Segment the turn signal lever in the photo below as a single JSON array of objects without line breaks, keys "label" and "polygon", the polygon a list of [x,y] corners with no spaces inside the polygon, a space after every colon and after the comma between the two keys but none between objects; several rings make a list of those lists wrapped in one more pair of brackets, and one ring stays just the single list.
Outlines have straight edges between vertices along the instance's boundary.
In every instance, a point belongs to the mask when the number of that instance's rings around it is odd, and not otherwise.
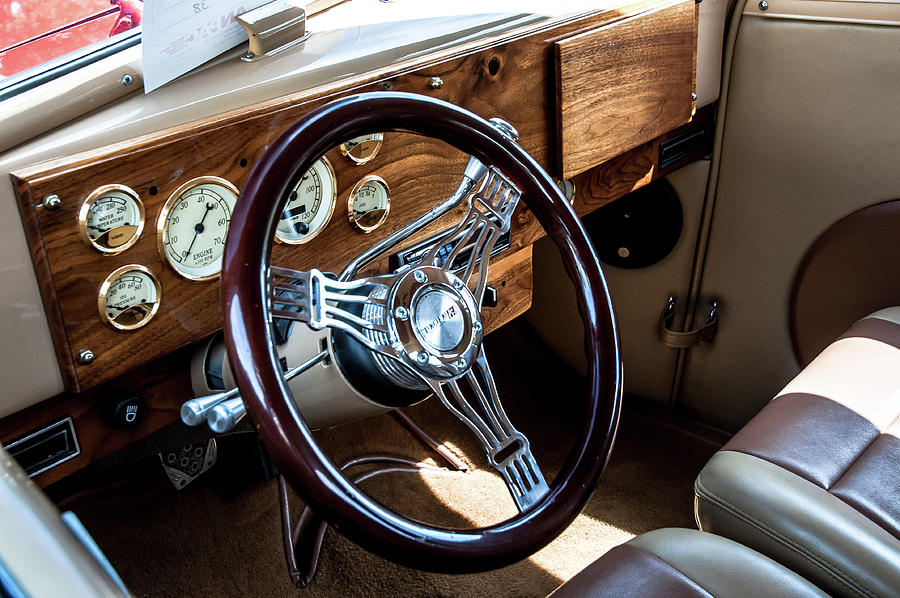
[{"label": "turn signal lever", "polygon": [[[213,432],[224,433],[233,429],[247,413],[238,388],[233,389],[215,394],[192,399],[184,403],[181,408],[180,413],[183,423],[190,426],[200,425],[205,421]],[[329,351],[323,350],[314,357],[287,371],[283,377],[286,382],[303,373],[327,357]]]}]

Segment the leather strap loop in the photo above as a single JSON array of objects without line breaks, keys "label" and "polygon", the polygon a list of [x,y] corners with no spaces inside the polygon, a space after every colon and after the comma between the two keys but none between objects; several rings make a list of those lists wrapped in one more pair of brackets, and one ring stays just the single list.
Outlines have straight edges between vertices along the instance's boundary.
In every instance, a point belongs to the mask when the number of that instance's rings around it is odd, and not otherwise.
[{"label": "leather strap loop", "polygon": [[688,331],[678,331],[672,330],[675,314],[674,308],[676,300],[675,296],[670,296],[666,307],[661,314],[659,324],[658,333],[661,342],[668,347],[676,349],[687,349],[706,342],[711,342],[716,335],[718,326],[718,304],[716,300],[711,301],[710,311],[706,323],[695,329]]}]

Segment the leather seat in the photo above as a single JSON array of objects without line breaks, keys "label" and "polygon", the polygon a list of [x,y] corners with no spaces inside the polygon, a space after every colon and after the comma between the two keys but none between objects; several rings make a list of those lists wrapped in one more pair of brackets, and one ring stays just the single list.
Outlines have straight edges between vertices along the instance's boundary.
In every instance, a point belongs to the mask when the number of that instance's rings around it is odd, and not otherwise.
[{"label": "leather seat", "polygon": [[888,308],[861,320],[817,357],[710,460],[695,483],[696,516],[701,529],[736,540],[780,562],[835,596],[900,597],[900,308]]},{"label": "leather seat", "polygon": [[695,530],[679,529],[662,529],[643,534],[622,545],[615,547],[552,593],[551,598],[620,597],[643,598],[709,598],[713,596],[724,598],[736,598],[766,596],[770,598],[805,598],[828,596],[809,582],[766,557],[727,539]]}]

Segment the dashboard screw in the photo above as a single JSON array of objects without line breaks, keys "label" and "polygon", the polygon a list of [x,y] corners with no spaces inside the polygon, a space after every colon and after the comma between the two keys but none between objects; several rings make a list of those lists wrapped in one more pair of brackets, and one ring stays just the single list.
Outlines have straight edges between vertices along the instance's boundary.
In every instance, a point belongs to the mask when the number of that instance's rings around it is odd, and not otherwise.
[{"label": "dashboard screw", "polygon": [[413,275],[415,280],[420,283],[422,283],[426,282],[427,278],[426,274],[420,270],[416,270]]},{"label": "dashboard screw", "polygon": [[61,204],[61,200],[59,196],[55,194],[51,194],[44,197],[41,206],[50,211],[54,211],[60,208]]},{"label": "dashboard screw", "polygon": [[461,369],[466,367],[467,363],[466,359],[461,357],[456,362],[456,366]]},{"label": "dashboard screw", "polygon": [[472,328],[474,332],[480,332],[482,329],[482,325],[480,321],[476,320],[472,322]]},{"label": "dashboard screw", "polygon": [[429,79],[428,84],[429,88],[435,90],[443,88],[444,83],[441,77],[435,76]]},{"label": "dashboard screw", "polygon": [[398,306],[395,310],[395,317],[400,320],[406,321],[409,316],[409,312],[407,308],[403,306]]},{"label": "dashboard screw", "polygon": [[769,5],[767,1],[768,0],[761,0],[758,5],[759,9],[764,11],[768,9]]},{"label": "dashboard screw", "polygon": [[455,279],[453,282],[454,287],[458,290],[461,290],[464,286],[462,281],[459,279]]},{"label": "dashboard screw", "polygon": [[77,360],[80,365],[89,365],[93,363],[95,359],[94,353],[89,349],[83,349],[78,352]]},{"label": "dashboard screw", "polygon": [[692,93],[691,96],[692,101],[696,101],[697,99],[697,95],[696,93]]},{"label": "dashboard screw", "polygon": [[423,364],[427,363],[428,361],[428,356],[426,352],[422,351],[420,352],[419,352],[416,359],[417,359],[418,363]]},{"label": "dashboard screw", "polygon": [[129,86],[133,83],[133,79],[132,75],[128,74],[124,74],[121,81],[124,87],[125,86]]}]

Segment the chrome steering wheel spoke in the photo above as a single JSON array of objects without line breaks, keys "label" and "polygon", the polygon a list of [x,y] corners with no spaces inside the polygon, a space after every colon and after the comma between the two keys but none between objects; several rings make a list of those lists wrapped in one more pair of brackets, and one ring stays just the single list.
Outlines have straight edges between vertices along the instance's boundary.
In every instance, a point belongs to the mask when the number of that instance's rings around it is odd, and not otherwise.
[{"label": "chrome steering wheel spoke", "polygon": [[447,409],[471,430],[485,450],[490,465],[500,474],[520,512],[527,510],[549,492],[549,487],[532,453],[528,439],[512,425],[502,405],[483,347],[472,367],[461,377],[449,380],[429,380],[428,384]]},{"label": "chrome steering wheel spoke", "polygon": [[388,275],[363,278],[348,282],[337,281],[316,269],[301,271],[280,267],[270,266],[270,312],[273,317],[293,319],[305,323],[314,330],[321,330],[327,327],[344,331],[371,350],[394,357],[394,352],[390,347],[375,342],[365,331],[387,332],[385,324],[361,317],[349,311],[339,304],[367,304],[386,309],[386,302],[382,294],[359,292],[365,287],[378,285],[389,288],[396,279],[396,275]]},{"label": "chrome steering wheel spoke", "polygon": [[[481,308],[488,277],[489,263],[493,249],[500,236],[509,231],[513,215],[522,193],[496,169],[490,167],[479,189],[469,197],[467,213],[457,226],[438,239],[421,260],[421,264],[436,265],[457,272],[460,279],[468,285],[477,268],[478,276],[473,292],[477,306]],[[441,257],[440,252],[447,246],[453,247],[446,256]]]}]

